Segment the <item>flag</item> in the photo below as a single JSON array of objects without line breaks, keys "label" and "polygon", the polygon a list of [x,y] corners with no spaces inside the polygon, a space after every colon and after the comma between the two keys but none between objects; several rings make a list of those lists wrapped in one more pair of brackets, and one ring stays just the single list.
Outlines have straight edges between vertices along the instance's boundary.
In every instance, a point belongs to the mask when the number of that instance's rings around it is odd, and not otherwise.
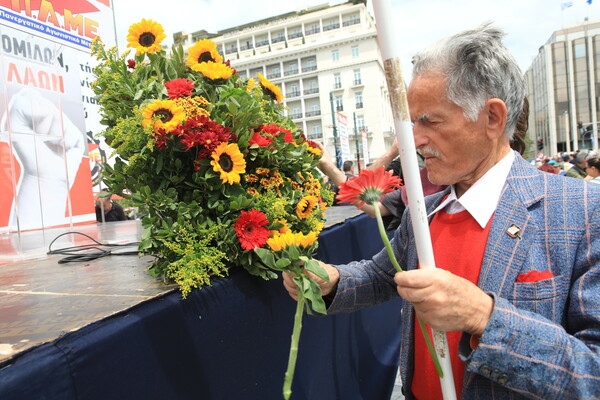
[{"label": "flag", "polygon": [[592,0],[587,0],[587,4],[591,5],[592,4]]},{"label": "flag", "polygon": [[[571,1],[566,1],[561,3],[561,10],[563,10],[572,6],[573,4],[573,2]],[[591,0],[587,0],[589,1]]]}]

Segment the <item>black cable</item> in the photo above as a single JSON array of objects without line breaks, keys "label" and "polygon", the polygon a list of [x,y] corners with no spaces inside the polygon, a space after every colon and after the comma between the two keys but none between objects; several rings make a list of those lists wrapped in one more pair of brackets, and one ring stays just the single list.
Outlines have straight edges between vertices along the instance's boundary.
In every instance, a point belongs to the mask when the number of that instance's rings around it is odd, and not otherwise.
[{"label": "black cable", "polygon": [[[126,247],[139,244],[139,242],[132,242],[121,244],[104,244],[99,242],[90,236],[80,232],[67,232],[57,236],[49,245],[47,255],[63,255],[68,256],[59,260],[58,263],[61,264],[71,262],[79,262],[90,261],[110,255],[138,255],[139,251],[112,252],[112,250],[103,248],[104,247],[110,248],[113,247]],[[95,243],[76,246],[67,247],[60,249],[52,250],[52,244],[61,237],[70,234],[78,234],[86,237]]]}]

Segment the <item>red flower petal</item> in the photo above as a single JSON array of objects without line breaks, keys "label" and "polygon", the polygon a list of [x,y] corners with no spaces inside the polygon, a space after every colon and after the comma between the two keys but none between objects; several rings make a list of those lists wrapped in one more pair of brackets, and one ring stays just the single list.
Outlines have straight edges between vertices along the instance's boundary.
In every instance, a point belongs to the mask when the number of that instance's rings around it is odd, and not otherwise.
[{"label": "red flower petal", "polygon": [[269,224],[265,214],[257,210],[253,209],[247,212],[242,210],[240,217],[236,221],[234,227],[236,234],[241,246],[245,250],[249,251],[257,247],[263,247],[272,232],[264,227]]},{"label": "red flower petal", "polygon": [[380,167],[374,171],[368,170],[362,170],[359,176],[353,178],[339,185],[339,191],[336,197],[341,203],[355,203],[360,209],[367,202],[371,203],[379,200],[382,195],[393,191],[398,187],[402,185],[401,179],[393,175],[392,171],[385,171],[384,167]]}]

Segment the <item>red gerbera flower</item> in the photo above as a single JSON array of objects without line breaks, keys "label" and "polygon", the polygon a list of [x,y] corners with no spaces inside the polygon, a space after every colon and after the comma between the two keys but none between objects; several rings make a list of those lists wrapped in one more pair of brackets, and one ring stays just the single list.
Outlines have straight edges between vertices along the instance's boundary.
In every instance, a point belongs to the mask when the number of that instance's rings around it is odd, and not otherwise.
[{"label": "red gerbera flower", "polygon": [[398,187],[402,185],[401,179],[396,176],[392,175],[392,171],[385,171],[384,167],[380,167],[374,171],[368,170],[362,170],[358,176],[350,179],[346,182],[340,183],[338,195],[335,197],[342,203],[355,203],[359,209],[366,203],[372,205],[376,204],[382,195],[393,191]]},{"label": "red gerbera flower", "polygon": [[171,100],[182,97],[191,95],[194,88],[194,84],[193,81],[183,78],[177,78],[179,79],[172,80],[165,83],[165,87],[167,88],[167,92]]},{"label": "red gerbera flower", "polygon": [[257,247],[263,247],[270,235],[271,231],[264,227],[269,224],[269,222],[265,214],[258,210],[253,209],[248,212],[242,210],[240,217],[236,220],[234,228],[236,232],[236,235],[243,249],[249,251]]},{"label": "red gerbera flower", "polygon": [[252,137],[249,141],[248,143],[250,146],[254,144],[256,144],[260,147],[268,147],[272,143],[272,139],[262,136],[259,132],[255,132]]}]

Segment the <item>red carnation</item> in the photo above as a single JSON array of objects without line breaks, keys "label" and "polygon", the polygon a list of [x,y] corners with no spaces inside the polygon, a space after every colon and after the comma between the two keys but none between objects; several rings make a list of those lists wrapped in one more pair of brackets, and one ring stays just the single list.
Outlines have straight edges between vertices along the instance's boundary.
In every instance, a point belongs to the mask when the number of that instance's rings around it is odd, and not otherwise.
[{"label": "red carnation", "polygon": [[165,83],[165,87],[167,88],[167,92],[171,100],[186,96],[190,96],[194,88],[194,83],[190,80],[183,78],[177,78],[179,79],[172,80]]},{"label": "red carnation", "polygon": [[136,64],[135,60],[131,59],[128,59],[127,62],[127,67],[131,69],[134,69],[136,65]]},{"label": "red carnation", "polygon": [[257,210],[253,209],[248,212],[242,210],[240,217],[236,220],[234,228],[238,239],[242,248],[248,252],[256,247],[263,247],[265,244],[271,233],[269,229],[265,228],[269,223],[265,214]]}]

